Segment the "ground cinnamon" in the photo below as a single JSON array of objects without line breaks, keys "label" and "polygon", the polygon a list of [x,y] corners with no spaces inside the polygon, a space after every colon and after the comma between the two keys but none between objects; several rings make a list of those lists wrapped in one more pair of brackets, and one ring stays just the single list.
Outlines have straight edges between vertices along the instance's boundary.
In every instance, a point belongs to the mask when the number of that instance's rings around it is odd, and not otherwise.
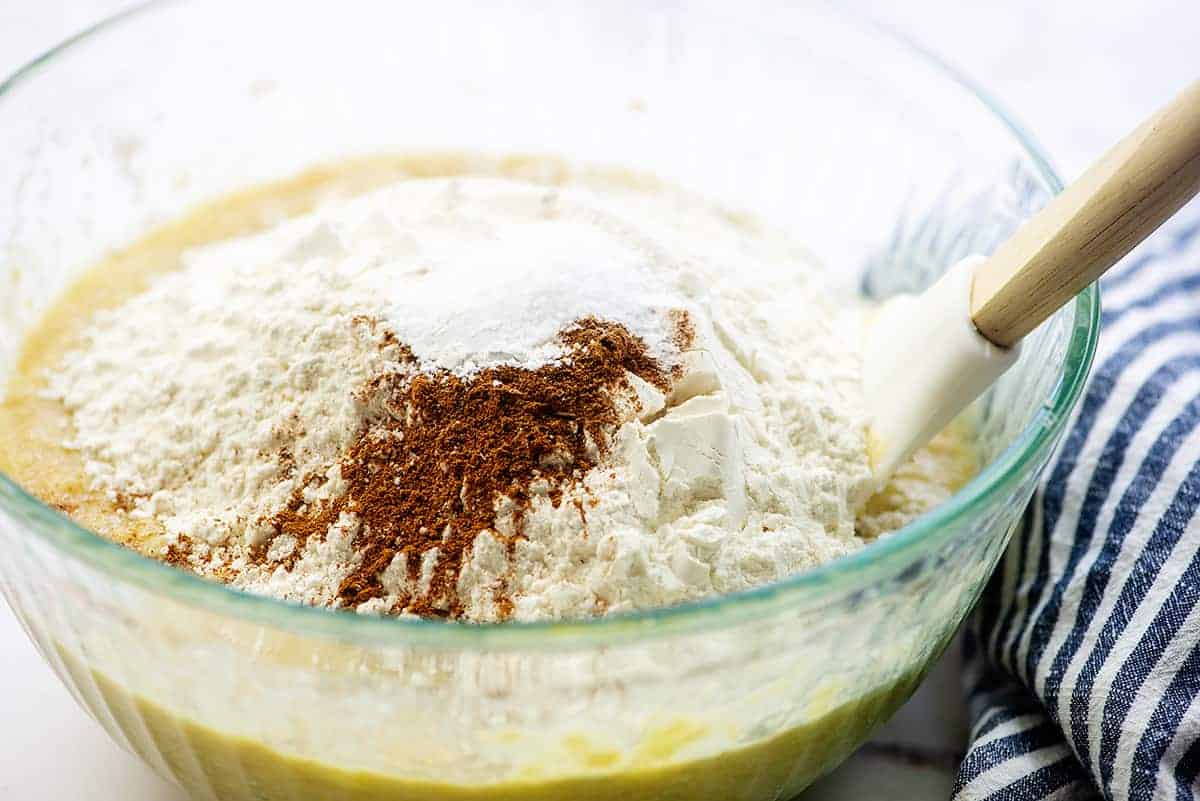
[{"label": "ground cinnamon", "polygon": [[[607,453],[613,426],[620,421],[619,399],[632,397],[628,373],[666,391],[670,371],[648,353],[645,343],[620,324],[588,317],[558,333],[566,358],[534,370],[500,365],[464,378],[449,372],[382,375],[363,390],[385,413],[356,440],[340,465],[347,492],[319,508],[306,508],[298,496],[271,520],[277,533],[295,536],[301,544],[311,536],[322,536],[344,511],[357,515],[361,524],[353,544],[362,559],[338,590],[343,606],[353,607],[386,594],[380,577],[397,556],[403,553],[410,580],[417,581],[423,554],[435,548],[439,551],[428,593],[399,599],[395,609],[428,616],[458,616],[462,611],[455,592],[459,572],[477,535],[486,528],[511,548],[521,536],[523,519],[537,491],[545,492],[553,504]],[[505,497],[512,500],[512,533],[506,536],[497,530],[497,501]],[[687,319],[677,322],[681,337],[692,336]],[[501,614],[512,605],[502,594],[497,599]]]}]

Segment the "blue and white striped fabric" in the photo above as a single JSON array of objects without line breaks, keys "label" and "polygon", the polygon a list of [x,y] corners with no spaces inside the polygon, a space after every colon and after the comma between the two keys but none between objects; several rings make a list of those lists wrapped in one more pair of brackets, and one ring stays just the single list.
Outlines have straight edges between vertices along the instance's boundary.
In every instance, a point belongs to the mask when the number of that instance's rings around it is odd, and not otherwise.
[{"label": "blue and white striped fabric", "polygon": [[1200,284],[1200,202],[1194,203],[1102,281],[1102,332],[1093,372],[1075,416],[967,630],[965,639],[966,689],[972,723],[971,744],[955,785],[955,801],[1107,798],[1134,801],[1200,799],[1200,516]]}]

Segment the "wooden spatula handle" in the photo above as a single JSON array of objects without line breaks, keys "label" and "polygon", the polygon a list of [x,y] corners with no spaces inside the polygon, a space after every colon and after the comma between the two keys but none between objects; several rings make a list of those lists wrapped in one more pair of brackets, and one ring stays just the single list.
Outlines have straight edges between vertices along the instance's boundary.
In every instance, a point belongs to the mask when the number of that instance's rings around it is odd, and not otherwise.
[{"label": "wooden spatula handle", "polygon": [[971,316],[980,333],[999,346],[1012,346],[1104,272],[1166,220],[1200,190],[1200,80],[1196,81],[1107,153],[1082,176],[1016,232],[977,270],[971,295]]}]

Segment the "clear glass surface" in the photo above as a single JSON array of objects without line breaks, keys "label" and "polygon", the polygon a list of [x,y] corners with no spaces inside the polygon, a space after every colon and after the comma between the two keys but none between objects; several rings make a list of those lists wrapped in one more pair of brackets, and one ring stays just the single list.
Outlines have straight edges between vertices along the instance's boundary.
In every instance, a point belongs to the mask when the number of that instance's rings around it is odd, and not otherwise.
[{"label": "clear glass surface", "polygon": [[[440,151],[544,154],[651,173],[794,233],[838,278],[874,297],[921,287],[964,254],[989,251],[1060,187],[1036,148],[988,99],[908,44],[818,5],[737,13],[724,4],[438,3],[250,4],[220,1],[151,5],[82,34],[0,85],[0,384],[25,333],[62,288],[99,257],[202,201],[318,164],[362,155]],[[404,798],[402,782],[442,782],[469,799],[514,779],[549,781],[546,798],[687,798],[706,758],[737,751],[737,799],[789,798],[843,758],[910,693],[974,602],[1016,523],[1077,396],[1094,350],[1099,298],[1090,288],[1027,341],[1020,362],[977,406],[978,442],[988,466],[947,504],[855,555],[759,590],[699,603],[593,621],[478,626],[361,617],[250,597],[143,558],[83,530],[0,474],[0,588],[47,660],[79,700],[117,740],[202,799],[346,798],[357,770],[402,781],[372,798]],[[836,723],[784,750],[752,748],[824,720]],[[306,759],[346,770],[314,773]],[[620,784],[633,771],[659,779]],[[210,730],[232,737],[213,745]]]}]

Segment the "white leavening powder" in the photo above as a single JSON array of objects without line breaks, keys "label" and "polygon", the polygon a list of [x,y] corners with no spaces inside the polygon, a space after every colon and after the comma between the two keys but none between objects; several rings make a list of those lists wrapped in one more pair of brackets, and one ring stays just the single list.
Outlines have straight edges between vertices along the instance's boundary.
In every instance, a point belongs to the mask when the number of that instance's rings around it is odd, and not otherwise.
[{"label": "white leavening powder", "polygon": [[[343,513],[321,537],[278,536],[269,519],[298,495],[315,508],[346,491],[338,462],[377,413],[359,389],[376,375],[444,371],[464,377],[498,364],[533,369],[566,357],[557,332],[587,316],[621,323],[678,376],[667,394],[631,376],[639,396],[613,430],[609,455],[554,504],[549,494],[535,497],[511,552],[499,540],[513,535],[504,498],[497,498],[496,531],[481,531],[456,582],[465,618],[491,621],[507,614],[531,620],[654,607],[764,584],[860,548],[856,515],[873,491],[865,450],[859,369],[858,302],[830,290],[800,250],[681,193],[577,186],[559,189],[489,177],[403,181],[251,236],[190,251],[181,267],[117,309],[97,314],[76,351],[50,377],[48,392],[68,407],[91,484],[164,527],[163,547],[189,542],[191,568],[256,593],[336,607],[339,585],[362,560],[354,545],[361,521]],[[381,575],[386,592],[358,609],[385,612],[428,582],[436,550],[415,580],[393,565]],[[936,479],[909,478],[910,518],[946,494]],[[690,346],[680,353],[671,325],[684,311],[696,331]]]}]

